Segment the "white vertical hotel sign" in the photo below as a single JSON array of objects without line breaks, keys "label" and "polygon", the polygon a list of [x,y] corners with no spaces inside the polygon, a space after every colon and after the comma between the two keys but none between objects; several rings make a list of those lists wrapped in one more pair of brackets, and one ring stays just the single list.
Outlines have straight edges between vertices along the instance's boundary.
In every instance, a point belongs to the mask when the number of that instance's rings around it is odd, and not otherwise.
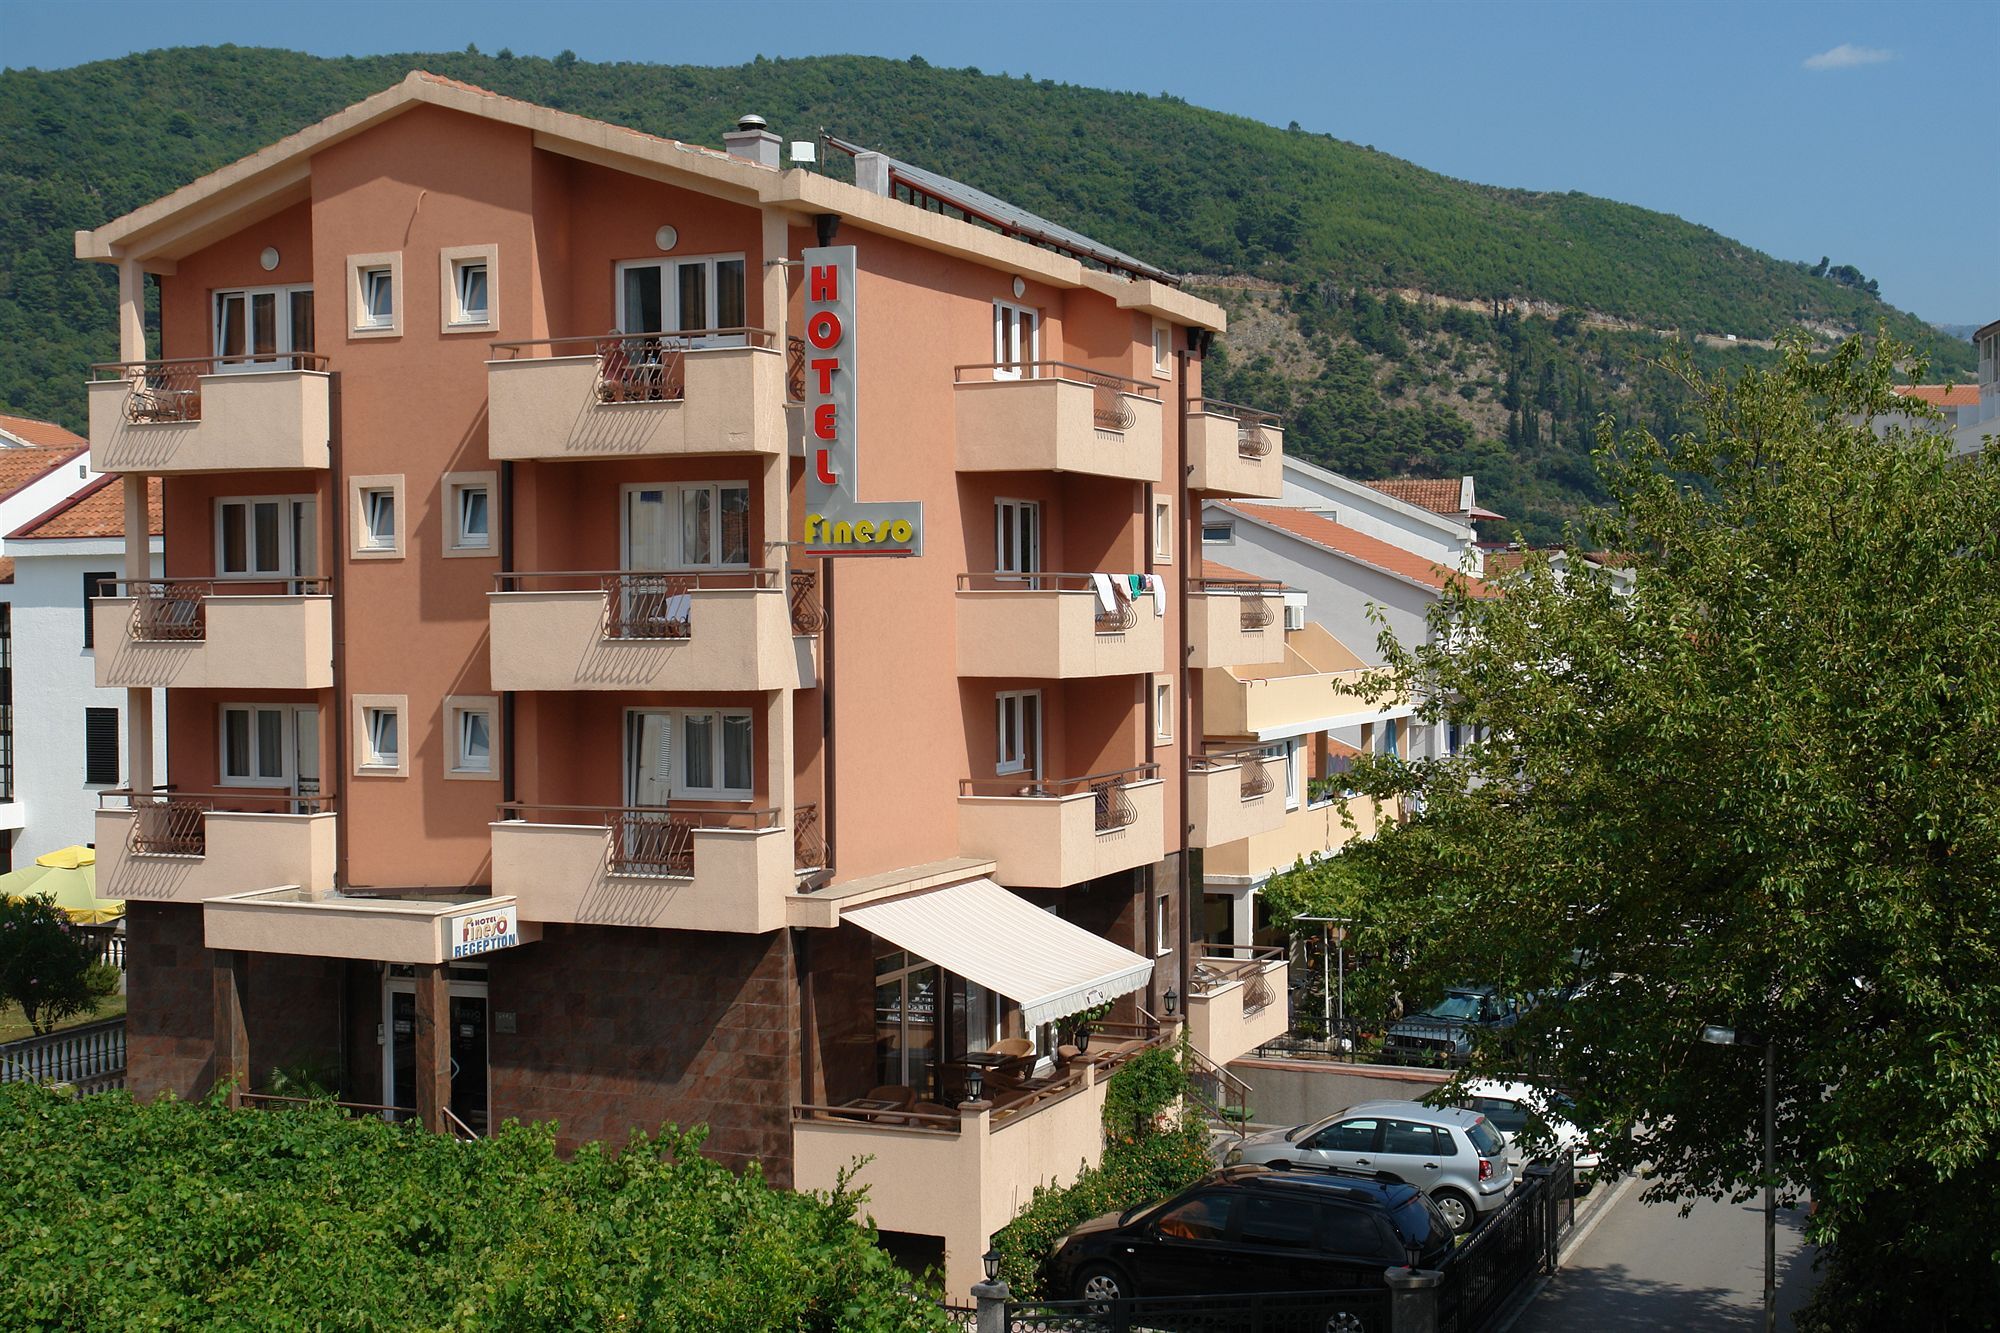
[{"label": "white vertical hotel sign", "polygon": [[858,431],[854,369],[856,341],[855,302],[856,250],[851,246],[805,248],[802,255],[806,284],[805,323],[806,505],[804,553],[811,556],[922,555],[922,507],[920,502],[861,502],[858,493]]}]

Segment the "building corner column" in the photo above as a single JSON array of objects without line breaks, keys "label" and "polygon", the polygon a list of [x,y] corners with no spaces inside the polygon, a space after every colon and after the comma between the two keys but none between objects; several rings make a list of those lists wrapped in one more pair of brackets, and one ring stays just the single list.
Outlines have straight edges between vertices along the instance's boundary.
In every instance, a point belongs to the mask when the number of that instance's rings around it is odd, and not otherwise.
[{"label": "building corner column", "polygon": [[212,952],[212,983],[214,1062],[214,1081],[217,1086],[227,1085],[229,1106],[240,1106],[240,1095],[249,1085],[249,1058],[246,1017],[248,955],[242,951],[216,950]]},{"label": "building corner column", "polygon": [[119,304],[120,359],[128,362],[145,360],[146,356],[144,321],[144,273],[140,262],[137,258],[123,257],[117,261]]},{"label": "building corner column", "polygon": [[[152,578],[148,475],[141,473],[123,473],[124,527],[123,575],[127,582],[124,592],[135,597],[147,595],[144,581]],[[126,785],[131,792],[148,793],[154,788],[154,692],[149,686],[126,690]],[[101,653],[116,652],[116,642],[98,642],[94,651]]]},{"label": "building corner column", "polygon": [[420,963],[415,965],[414,1020],[414,1077],[415,1109],[424,1128],[433,1133],[446,1132],[444,1113],[450,1104],[449,1005],[448,967],[443,963]]}]

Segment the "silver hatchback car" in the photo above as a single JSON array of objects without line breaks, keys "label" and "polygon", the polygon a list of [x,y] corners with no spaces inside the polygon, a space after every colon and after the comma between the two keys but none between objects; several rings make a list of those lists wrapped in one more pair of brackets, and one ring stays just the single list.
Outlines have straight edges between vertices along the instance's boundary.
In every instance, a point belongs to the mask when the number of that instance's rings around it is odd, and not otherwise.
[{"label": "silver hatchback car", "polygon": [[1434,1108],[1412,1101],[1377,1101],[1358,1104],[1314,1124],[1251,1135],[1227,1153],[1225,1163],[1338,1167],[1388,1173],[1427,1192],[1457,1234],[1469,1232],[1481,1215],[1501,1207],[1516,1178],[1504,1138],[1483,1114],[1460,1107]]}]

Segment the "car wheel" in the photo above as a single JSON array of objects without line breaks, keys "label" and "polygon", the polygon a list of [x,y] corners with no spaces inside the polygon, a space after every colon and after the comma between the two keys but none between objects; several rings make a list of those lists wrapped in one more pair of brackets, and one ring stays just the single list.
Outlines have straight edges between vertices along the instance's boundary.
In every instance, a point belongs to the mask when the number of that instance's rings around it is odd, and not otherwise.
[{"label": "car wheel", "polygon": [[1105,1302],[1132,1298],[1135,1293],[1131,1283],[1120,1270],[1106,1264],[1092,1264],[1084,1267],[1077,1276],[1075,1287],[1077,1299],[1095,1302]]},{"label": "car wheel", "polygon": [[1472,1201],[1456,1190],[1444,1189],[1434,1193],[1432,1197],[1440,1212],[1456,1236],[1463,1236],[1471,1231],[1477,1219],[1477,1211]]}]

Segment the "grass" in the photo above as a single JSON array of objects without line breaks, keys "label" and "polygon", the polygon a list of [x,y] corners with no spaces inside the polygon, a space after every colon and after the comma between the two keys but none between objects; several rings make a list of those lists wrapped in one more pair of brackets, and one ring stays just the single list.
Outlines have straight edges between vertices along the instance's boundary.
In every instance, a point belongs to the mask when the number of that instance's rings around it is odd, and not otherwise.
[{"label": "grass", "polygon": [[[0,1042],[10,1042],[34,1035],[22,1010],[11,1001],[0,1003]],[[122,993],[114,993],[106,998],[95,1013],[78,1015],[58,1025],[58,1031],[68,1028],[124,1016],[126,1009],[126,996]]]}]

